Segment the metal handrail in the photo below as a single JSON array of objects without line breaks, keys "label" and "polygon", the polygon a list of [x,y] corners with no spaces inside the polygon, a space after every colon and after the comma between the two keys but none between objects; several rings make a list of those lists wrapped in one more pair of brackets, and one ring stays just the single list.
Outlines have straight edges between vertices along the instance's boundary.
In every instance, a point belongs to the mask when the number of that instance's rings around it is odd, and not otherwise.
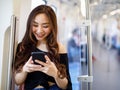
[{"label": "metal handrail", "polygon": [[14,52],[15,40],[16,26],[16,19],[17,21],[16,16],[13,15],[11,18],[11,26],[10,39],[10,44],[9,49],[10,49],[9,54],[9,58],[8,62],[9,60],[8,67],[8,76],[7,79],[8,77],[7,84],[7,90],[10,90],[12,81],[12,65],[14,58]]}]

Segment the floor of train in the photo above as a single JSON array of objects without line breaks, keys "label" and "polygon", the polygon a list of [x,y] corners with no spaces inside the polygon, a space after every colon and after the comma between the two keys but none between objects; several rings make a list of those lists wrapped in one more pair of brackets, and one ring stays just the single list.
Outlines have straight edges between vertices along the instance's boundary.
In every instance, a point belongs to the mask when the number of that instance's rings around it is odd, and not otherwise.
[{"label": "floor of train", "polygon": [[[102,43],[102,45],[100,44],[96,41],[95,40],[92,44],[93,48],[93,55],[94,55],[96,59],[93,63],[93,77],[92,90],[116,90],[120,90],[120,79],[119,81],[120,75],[120,59],[118,59],[117,52],[117,50],[115,49],[107,49]],[[91,90],[87,86],[87,84],[83,84],[79,83],[77,79],[76,78],[80,75],[79,70],[80,72],[80,65],[75,63],[70,63],[70,72],[73,86],[73,90]],[[81,65],[82,69],[82,71],[86,71],[86,66],[82,65],[84,66]]]}]

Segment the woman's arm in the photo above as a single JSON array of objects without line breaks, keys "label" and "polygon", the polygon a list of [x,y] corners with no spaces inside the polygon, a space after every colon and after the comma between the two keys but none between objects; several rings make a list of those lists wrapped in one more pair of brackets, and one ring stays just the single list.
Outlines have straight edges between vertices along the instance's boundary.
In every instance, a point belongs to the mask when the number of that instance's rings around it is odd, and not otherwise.
[{"label": "woman's arm", "polygon": [[59,53],[63,53],[62,57],[59,59],[61,59],[60,62],[65,65],[66,69],[67,76],[66,80],[67,78],[67,85],[66,90],[72,90],[72,84],[70,75],[69,71],[69,67],[68,60],[67,51],[65,47],[61,44],[59,44],[59,51],[60,49]]},{"label": "woman's arm", "polygon": [[16,84],[20,85],[20,84],[24,83],[25,80],[27,76],[28,72],[33,72],[34,70],[32,69],[35,69],[30,67],[33,67],[32,63],[33,65],[32,57],[29,58],[29,59],[21,69],[23,70],[19,71],[15,71],[14,76],[15,76],[15,80]]},{"label": "woman's arm", "polygon": [[67,88],[68,81],[66,77],[62,79],[60,77],[59,78],[57,73],[55,77],[54,75],[54,78],[57,84],[60,88],[65,89]]},{"label": "woman's arm", "polygon": [[15,75],[15,83],[18,85],[23,84],[27,76],[27,72],[26,72],[22,70],[21,72],[15,72],[14,77]]},{"label": "woman's arm", "polygon": [[[58,77],[58,71],[57,74],[55,74],[54,78],[58,86],[62,88],[62,89],[66,89],[68,84],[68,80],[65,76],[65,78],[62,78]],[[60,43],[58,43],[59,47],[59,53],[66,53],[67,52],[64,46]]]}]

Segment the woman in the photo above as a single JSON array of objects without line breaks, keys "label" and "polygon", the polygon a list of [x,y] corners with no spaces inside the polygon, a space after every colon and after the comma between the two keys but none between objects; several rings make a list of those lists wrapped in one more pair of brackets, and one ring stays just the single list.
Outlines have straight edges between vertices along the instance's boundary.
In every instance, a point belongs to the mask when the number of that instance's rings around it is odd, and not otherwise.
[{"label": "woman", "polygon": [[[32,10],[32,11],[29,16],[27,23],[26,32],[24,37],[22,41],[18,46],[17,50],[16,55],[14,66],[14,73],[15,81],[17,85],[21,85],[24,84],[24,89],[27,90],[72,90],[71,82],[69,73],[68,64],[68,60],[66,51],[63,45],[58,42],[57,39],[57,21],[56,16],[52,8],[46,5],[41,5]],[[44,52],[46,55],[44,57],[46,60],[46,62],[43,62],[39,60],[36,60],[34,61],[39,64],[36,64],[35,65],[32,59],[31,52]]]}]

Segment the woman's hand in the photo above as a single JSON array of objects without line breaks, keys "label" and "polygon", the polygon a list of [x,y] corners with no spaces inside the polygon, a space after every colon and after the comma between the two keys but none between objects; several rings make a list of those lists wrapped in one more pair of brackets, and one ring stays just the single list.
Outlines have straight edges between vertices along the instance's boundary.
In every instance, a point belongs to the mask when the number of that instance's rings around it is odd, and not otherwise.
[{"label": "woman's hand", "polygon": [[68,81],[66,77],[62,79],[58,77],[58,70],[54,63],[51,61],[47,55],[45,55],[46,63],[45,63],[41,61],[37,60],[35,61],[44,67],[42,67],[37,70],[45,73],[50,76],[54,77],[55,80],[57,85],[64,90],[66,90],[68,82]]},{"label": "woman's hand", "polygon": [[34,64],[33,59],[32,61],[32,56],[31,56],[28,61],[27,61],[23,67],[23,70],[21,71],[25,72],[29,72],[27,73],[37,71],[37,68],[38,70],[41,66],[42,65],[38,65]]},{"label": "woman's hand", "polygon": [[[40,64],[40,67],[35,69],[38,71],[40,71],[47,74],[47,75],[51,76],[55,78],[57,75],[58,70],[54,63],[51,61],[47,55],[45,55],[46,63],[42,62],[43,61],[36,60],[34,61]],[[42,66],[41,67],[41,65],[42,65]]]}]

